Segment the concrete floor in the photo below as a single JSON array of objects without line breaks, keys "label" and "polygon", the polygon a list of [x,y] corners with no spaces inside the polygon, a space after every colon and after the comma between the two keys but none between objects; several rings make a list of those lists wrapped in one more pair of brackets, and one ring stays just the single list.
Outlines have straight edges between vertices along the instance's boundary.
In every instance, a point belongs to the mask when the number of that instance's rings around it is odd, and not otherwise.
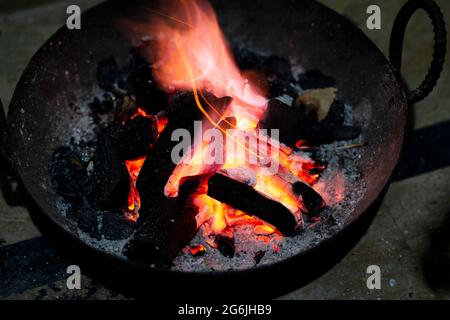
[{"label": "concrete floor", "polygon": [[[358,244],[344,259],[320,278],[303,288],[285,295],[283,299],[421,299],[450,298],[450,206],[450,166],[394,182],[391,186],[376,217],[367,233]],[[64,23],[65,9],[69,4],[79,4],[83,10],[102,1],[90,0],[65,1],[45,0],[33,1],[1,0],[0,8],[0,96],[7,110],[16,83],[32,55],[57,28]],[[383,52],[387,53],[390,31],[396,14],[405,1],[369,0],[320,0],[325,4],[354,20],[379,47]],[[411,87],[415,87],[422,79],[430,61],[432,42],[431,26],[425,13],[417,13],[411,21],[406,37],[403,74]],[[447,64],[438,86],[426,100],[413,106],[415,130],[427,129],[450,121],[450,70]],[[50,299],[55,298],[78,299],[103,299],[107,298],[120,299],[124,297],[103,287],[91,279],[83,277],[83,290],[73,291],[65,289],[65,280],[60,280],[51,284],[37,285],[31,289],[15,292],[6,296],[13,299]],[[0,193],[0,247],[39,237],[40,233],[31,221],[24,207],[8,205]],[[376,3],[382,8],[382,30],[370,31],[365,28],[367,6]],[[382,277],[382,289],[371,291],[366,288],[366,268],[374,264],[380,266]],[[450,24],[450,2],[446,0],[437,0],[447,19]],[[448,149],[449,144],[442,144],[441,148]]]}]

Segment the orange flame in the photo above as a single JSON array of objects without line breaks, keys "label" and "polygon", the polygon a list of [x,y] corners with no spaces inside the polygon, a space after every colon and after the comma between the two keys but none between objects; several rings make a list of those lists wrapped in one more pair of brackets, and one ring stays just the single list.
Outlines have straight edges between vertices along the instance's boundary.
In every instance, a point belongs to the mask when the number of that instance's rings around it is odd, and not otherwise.
[{"label": "orange flame", "polygon": [[[198,107],[210,123],[228,136],[228,133],[218,124],[226,122],[226,117],[233,116],[236,120],[236,125],[225,123],[229,126],[248,133],[255,129],[267,107],[267,101],[261,90],[252,83],[250,73],[241,73],[235,62],[213,9],[205,0],[172,0],[170,9],[164,12],[152,9],[147,9],[152,15],[151,24],[146,27],[156,35],[153,39],[152,56],[157,59],[153,67],[153,74],[161,87],[169,92],[177,90],[192,90]],[[225,163],[220,166],[215,166],[213,170],[236,168],[245,168],[255,173],[256,179],[254,187],[260,193],[285,205],[298,219],[302,220],[302,199],[292,191],[292,184],[300,180],[312,185],[316,183],[319,177],[316,171],[317,167],[312,160],[300,156],[284,145],[276,145],[277,153],[264,156],[279,162],[279,171],[274,175],[264,175],[265,166],[257,166],[233,161],[240,150],[226,151]],[[194,204],[200,209],[197,218],[197,226],[204,226],[205,236],[221,234],[242,225],[252,225],[257,240],[271,243],[275,252],[279,252],[279,248],[274,242],[281,240],[281,234],[272,226],[259,219],[234,209],[204,194],[196,194]],[[193,155],[188,161],[178,164],[167,183],[164,191],[167,197],[177,197],[179,181],[184,177],[198,175],[213,169],[203,164],[205,147],[204,142],[202,147],[193,151]],[[131,190],[129,198],[129,210],[135,214],[131,219],[137,219],[140,203],[139,194],[136,188],[136,180],[145,158],[126,162],[131,179]],[[211,92],[217,97],[229,96],[233,98],[231,105],[221,115],[205,98],[203,91]],[[263,141],[257,140],[256,146],[242,145],[238,147],[252,153],[257,153],[262,146]],[[343,195],[344,185],[336,187],[336,194],[326,196],[337,198]],[[162,131],[167,123],[167,119],[158,119],[158,132]],[[211,111],[220,116],[220,121],[214,122]],[[314,188],[319,192],[324,192],[325,188],[320,184]],[[139,109],[137,113],[148,117],[144,110]],[[296,148],[302,148],[303,142],[299,141]]]}]

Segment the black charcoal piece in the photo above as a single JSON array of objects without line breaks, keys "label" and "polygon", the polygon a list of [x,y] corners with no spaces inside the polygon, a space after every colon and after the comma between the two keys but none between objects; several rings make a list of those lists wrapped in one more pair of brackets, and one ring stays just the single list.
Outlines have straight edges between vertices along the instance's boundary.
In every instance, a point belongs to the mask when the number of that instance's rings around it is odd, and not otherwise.
[{"label": "black charcoal piece", "polygon": [[143,65],[129,75],[128,81],[133,85],[136,97],[136,101],[139,107],[143,108],[147,113],[152,114],[156,114],[166,108],[168,104],[168,97],[166,93],[162,90],[159,87],[155,81],[152,76],[152,70],[150,65]]},{"label": "black charcoal piece", "polygon": [[293,213],[280,203],[266,197],[252,188],[252,187],[232,179],[220,173],[216,173],[208,180],[208,196],[227,204],[250,215],[255,216],[270,224],[286,236],[291,236],[296,234],[300,231],[299,226]]},{"label": "black charcoal piece", "polygon": [[267,110],[260,121],[258,126],[262,129],[279,129],[279,141],[289,146],[293,146],[298,140],[298,132],[300,128],[300,112],[299,108],[291,107],[276,99],[271,99],[273,100],[269,100]]},{"label": "black charcoal piece", "polygon": [[100,99],[96,97],[90,104],[89,102],[89,106],[94,115],[103,114],[104,114],[111,110],[111,108],[109,108],[113,105],[109,103],[105,103],[105,101],[101,101]]},{"label": "black charcoal piece", "polygon": [[326,206],[325,202],[319,193],[315,191],[312,187],[305,183],[301,182],[295,182],[292,187],[295,193],[302,196],[303,205],[307,212],[308,216],[315,217],[319,216]]},{"label": "black charcoal piece", "polygon": [[253,70],[262,71],[264,64],[264,63],[267,58],[266,56],[260,55],[253,52],[245,48],[241,49],[236,47],[233,51],[234,56],[237,63],[239,67],[239,69],[244,70]]},{"label": "black charcoal piece", "polygon": [[293,87],[292,87],[290,82],[285,80],[283,80],[277,77],[270,77],[272,78],[268,78],[269,90],[268,98],[270,99],[278,97],[285,95],[287,95],[293,98],[295,98],[298,94],[297,90]]},{"label": "black charcoal piece", "polygon": [[[152,207],[160,203],[165,200],[164,188],[169,178],[176,166],[172,159],[171,155],[173,148],[180,142],[171,140],[173,131],[181,128],[187,130],[193,137],[194,121],[198,121],[204,118],[203,113],[197,108],[192,94],[182,94],[173,98],[168,109],[168,124],[148,153],[147,158],[142,168],[137,181],[137,187],[140,193],[141,201],[140,213],[142,218],[142,222],[146,221]],[[227,97],[221,99],[213,98],[209,96],[208,101],[215,106],[217,110],[222,111],[231,103],[231,99]],[[203,120],[203,124],[208,124],[206,120]],[[219,121],[216,117],[214,120]]]},{"label": "black charcoal piece", "polygon": [[159,218],[147,220],[137,231],[132,241],[130,241],[125,251],[125,255],[132,260],[148,264],[153,264],[160,267],[170,267],[173,261],[178,254],[194,237],[197,232],[197,223],[195,218],[198,211],[196,206],[193,205],[190,199],[172,198],[163,203],[158,206],[153,206],[150,211],[160,211],[149,215]]},{"label": "black charcoal piece", "polygon": [[127,205],[130,183],[129,175],[124,162],[120,157],[118,135],[120,129],[119,125],[113,125],[99,131],[97,139],[97,147],[94,158],[93,183],[93,187],[89,197],[90,202],[96,209],[103,210],[119,210],[127,207]]},{"label": "black charcoal piece", "polygon": [[227,232],[226,234],[220,234],[215,236],[215,243],[217,247],[217,248],[221,253],[224,256],[229,258],[233,258],[235,253],[235,248],[234,233],[231,229],[231,232]]},{"label": "black charcoal piece", "polygon": [[86,165],[82,160],[82,155],[76,151],[73,150],[69,147],[60,147],[54,151],[52,160],[49,168],[51,180],[58,194],[64,197],[74,198],[83,196],[90,188],[90,179],[87,173]]},{"label": "black charcoal piece", "polygon": [[302,74],[298,75],[298,82],[303,90],[316,89],[323,88],[336,87],[336,80],[331,77],[327,76],[323,74],[318,70],[314,69]]},{"label": "black charcoal piece", "polygon": [[132,160],[143,157],[149,152],[151,145],[153,145],[158,135],[157,122],[156,118],[152,117],[146,117],[140,115],[128,120],[120,129],[118,138],[120,156],[122,160]]},{"label": "black charcoal piece", "polygon": [[269,77],[271,76],[275,76],[286,81],[290,81],[293,79],[292,72],[291,64],[290,64],[289,60],[272,55],[273,56],[270,56],[264,61],[263,68],[266,73]]},{"label": "black charcoal piece", "polygon": [[327,115],[323,121],[322,120],[323,124],[329,125],[333,125],[338,126],[343,124],[345,119],[345,107],[344,103],[338,100],[335,100],[331,106],[329,111]]},{"label": "black charcoal piece", "polygon": [[268,102],[268,107],[258,126],[263,129],[279,129],[280,142],[293,147],[298,140],[305,140],[308,145],[318,145],[357,138],[361,133],[361,128],[350,126],[343,126],[339,124],[343,118],[339,115],[342,111],[342,103],[334,103],[333,114],[321,122],[317,122],[311,115],[307,113],[303,107],[291,107],[276,99],[273,99]]},{"label": "black charcoal piece", "polygon": [[133,233],[136,228],[136,223],[129,220],[122,214],[119,214],[115,212],[102,212],[101,222],[101,226],[100,230],[105,239],[112,240],[119,240],[126,239],[132,236]]},{"label": "black charcoal piece", "polygon": [[97,77],[98,84],[101,88],[105,89],[109,89],[113,88],[116,82],[120,75],[120,72],[118,67],[116,61],[113,56],[111,56],[99,62],[96,75]]},{"label": "black charcoal piece", "polygon": [[102,235],[99,229],[100,223],[100,219],[101,213],[90,206],[88,202],[84,199],[80,199],[79,201],[73,203],[71,209],[72,211],[71,216],[76,218],[77,225],[80,230],[85,233],[90,237],[95,239],[100,240]]},{"label": "black charcoal piece", "polygon": [[261,250],[259,251],[257,251],[254,256],[254,260],[256,265],[259,264],[262,259],[265,255],[266,252]]}]

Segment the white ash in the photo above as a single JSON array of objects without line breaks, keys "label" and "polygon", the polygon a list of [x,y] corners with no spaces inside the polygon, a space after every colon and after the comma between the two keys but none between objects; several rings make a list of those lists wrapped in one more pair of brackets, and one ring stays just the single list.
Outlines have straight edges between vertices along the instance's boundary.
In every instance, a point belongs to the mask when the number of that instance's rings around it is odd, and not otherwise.
[{"label": "white ash", "polygon": [[291,105],[293,104],[294,100],[295,99],[291,96],[286,94],[283,95],[275,98],[275,99],[285,104],[290,106]]},{"label": "white ash", "polygon": [[91,237],[86,233],[77,228],[77,235],[83,242],[96,249],[104,251],[111,254],[123,258],[127,258],[123,254],[123,250],[124,248],[131,238],[132,237],[128,238],[119,240],[109,240],[103,237],[99,240]]},{"label": "white ash", "polygon": [[62,215],[65,217],[67,217],[67,214],[71,207],[71,205],[66,202],[65,201],[62,197],[58,196],[56,199],[56,206],[61,214]]}]

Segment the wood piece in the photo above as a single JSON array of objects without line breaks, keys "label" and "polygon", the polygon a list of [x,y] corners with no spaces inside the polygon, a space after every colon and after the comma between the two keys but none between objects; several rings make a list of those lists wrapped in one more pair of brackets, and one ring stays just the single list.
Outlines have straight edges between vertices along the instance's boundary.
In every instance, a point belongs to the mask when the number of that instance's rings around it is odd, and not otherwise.
[{"label": "wood piece", "polygon": [[148,264],[154,264],[161,267],[170,267],[173,261],[181,250],[192,240],[198,231],[196,217],[198,209],[193,203],[193,198],[196,193],[199,192],[198,187],[205,181],[203,176],[186,178],[180,185],[179,197],[167,199],[162,203],[147,209],[156,212],[147,214],[157,219],[148,219],[137,231],[133,240],[132,239],[126,249],[126,255],[133,260]]},{"label": "wood piece", "polygon": [[[146,160],[142,168],[137,181],[137,188],[139,191],[141,200],[140,217],[139,221],[144,222],[148,219],[156,217],[151,217],[152,214],[158,214],[158,212],[152,211],[152,207],[164,201],[165,201],[164,188],[169,178],[177,165],[172,161],[171,156],[172,149],[180,142],[172,141],[171,137],[174,130],[182,128],[188,130],[193,136],[194,125],[194,121],[199,121],[203,119],[203,115],[196,105],[192,94],[183,94],[173,98],[167,112],[168,120],[168,124],[148,153]],[[216,107],[219,111],[223,111],[231,102],[231,98],[227,97],[220,99],[208,97],[208,101]]]},{"label": "wood piece", "polygon": [[301,118],[300,110],[289,106],[282,102],[276,99],[271,99],[268,103],[267,111],[266,111],[258,125],[259,128],[264,129],[279,129],[279,138],[280,142],[292,147],[298,139],[297,139]]},{"label": "wood piece", "polygon": [[234,180],[220,173],[216,173],[208,180],[208,196],[227,204],[250,215],[257,217],[272,225],[285,235],[289,236],[294,235],[300,230],[294,214],[281,204],[268,198],[255,190],[250,186]]},{"label": "wood piece", "polygon": [[119,149],[121,160],[132,160],[143,157],[149,152],[151,145],[153,145],[158,135],[157,120],[153,117],[145,117],[140,115],[131,119],[130,119],[120,128],[119,135]]},{"label": "wood piece", "polygon": [[93,187],[91,192],[88,197],[91,203],[96,209],[103,210],[113,210],[122,209],[127,207],[129,189],[130,185],[129,175],[124,162],[120,157],[118,138],[119,126],[113,125],[99,132],[98,136],[97,147],[94,158],[93,181]]},{"label": "wood piece", "polygon": [[302,196],[302,200],[304,209],[306,209],[306,213],[311,217],[315,217],[319,216],[324,209],[326,205],[325,201],[323,199],[319,193],[315,191],[312,187],[305,183],[301,182],[295,182],[292,187],[295,193]]},{"label": "wood piece", "polygon": [[195,218],[197,211],[196,207],[188,203],[184,204],[175,199],[170,199],[158,206],[153,206],[151,210],[160,211],[154,215],[159,217],[155,220],[147,220],[136,232],[135,236],[129,243],[125,251],[125,255],[132,260],[150,265],[153,264],[159,267],[170,267],[173,261],[181,250],[192,240],[197,231],[197,226]]}]

